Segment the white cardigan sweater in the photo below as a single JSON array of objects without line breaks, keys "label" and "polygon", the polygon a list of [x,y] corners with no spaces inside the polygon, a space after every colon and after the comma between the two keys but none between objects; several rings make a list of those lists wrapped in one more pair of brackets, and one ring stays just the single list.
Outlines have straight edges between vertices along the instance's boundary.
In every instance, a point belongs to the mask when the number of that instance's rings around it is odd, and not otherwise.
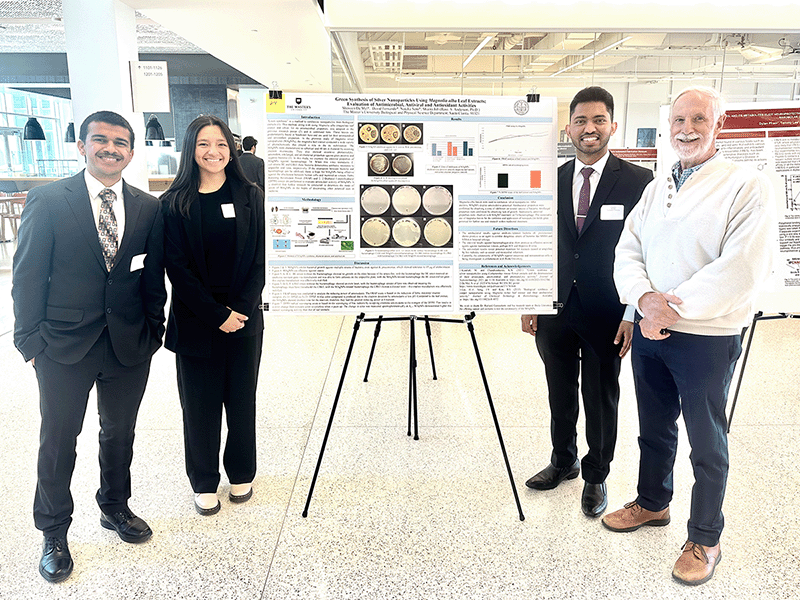
[{"label": "white cardigan sweater", "polygon": [[770,274],[777,235],[774,191],[767,177],[753,168],[731,162],[719,155],[689,177],[676,194],[672,174],[657,177],[646,188],[640,201],[627,218],[615,254],[614,279],[621,301],[638,307],[639,299],[646,293],[654,291],[672,294],[682,299],[683,304],[670,304],[682,318],[669,330],[700,335],[736,335],[752,320],[756,295]]}]

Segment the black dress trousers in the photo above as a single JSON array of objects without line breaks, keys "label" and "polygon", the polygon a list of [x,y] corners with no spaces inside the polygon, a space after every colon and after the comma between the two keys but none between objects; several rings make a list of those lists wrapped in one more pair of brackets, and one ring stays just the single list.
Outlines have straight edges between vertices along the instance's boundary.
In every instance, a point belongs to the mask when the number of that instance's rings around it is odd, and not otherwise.
[{"label": "black dress trousers", "polygon": [[579,410],[578,392],[580,388],[584,404],[588,450],[581,463],[584,480],[590,483],[602,483],[607,477],[614,454],[617,434],[617,416],[620,393],[619,380],[621,360],[619,356],[620,346],[613,344],[615,331],[597,335],[596,326],[583,310],[577,290],[573,288],[562,311],[556,316],[539,316],[536,340],[537,348],[544,364],[549,393],[551,419],[552,463],[555,467],[564,468],[571,466],[578,456],[577,443],[577,425]]},{"label": "black dress trousers", "polygon": [[219,465],[222,414],[224,406],[228,431],[222,463],[231,484],[252,482],[256,472],[256,429],[255,425],[256,387],[262,348],[262,332],[249,336],[233,336],[217,330],[213,335],[210,357],[199,357],[176,354],[177,378],[183,414],[186,468],[194,493],[216,493],[220,478]]},{"label": "black dress trousers", "polygon": [[150,359],[131,367],[122,365],[117,358],[106,329],[84,358],[75,364],[67,365],[56,362],[43,352],[36,357],[35,364],[40,393],[41,424],[37,487],[34,502],[34,520],[36,527],[48,536],[61,536],[66,534],[72,519],[73,505],[70,484],[75,464],[77,438],[82,428],[90,391],[96,384],[100,431],[99,438],[100,486],[96,498],[101,510],[108,514],[124,509],[131,495],[131,481],[130,470],[133,454],[134,430],[138,411],[149,375]]}]

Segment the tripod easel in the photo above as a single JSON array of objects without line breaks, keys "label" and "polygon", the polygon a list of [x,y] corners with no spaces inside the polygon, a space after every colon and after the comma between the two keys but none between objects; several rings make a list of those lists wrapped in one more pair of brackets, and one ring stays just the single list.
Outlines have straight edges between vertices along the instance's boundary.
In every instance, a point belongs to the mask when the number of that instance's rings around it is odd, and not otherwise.
[{"label": "tripod easel", "polygon": [[[369,359],[364,378],[366,383],[380,330],[381,324],[388,321],[408,321],[410,330],[409,372],[408,436],[411,436],[412,413],[414,424],[414,439],[418,441],[417,396],[415,329],[416,316],[366,318],[363,312],[356,317],[352,335],[321,447],[302,516],[307,517],[309,507],[339,400],[358,331],[362,322],[376,322],[376,327]],[[518,511],[520,520],[525,520],[506,451],[477,343],[473,322],[476,314],[473,312],[461,319],[435,318],[424,316],[433,372],[433,379],[437,379],[433,357],[433,349],[431,339],[430,322],[465,323],[470,334],[478,365],[510,482]]]}]

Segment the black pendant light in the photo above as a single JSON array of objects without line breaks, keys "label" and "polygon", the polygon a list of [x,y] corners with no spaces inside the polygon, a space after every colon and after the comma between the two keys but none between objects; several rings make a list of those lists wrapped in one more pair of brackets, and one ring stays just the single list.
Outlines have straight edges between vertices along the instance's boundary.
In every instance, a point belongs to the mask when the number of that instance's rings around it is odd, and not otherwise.
[{"label": "black pendant light", "polygon": [[23,140],[45,140],[46,138],[41,125],[35,117],[30,117],[24,126],[23,135]]},{"label": "black pendant light", "polygon": [[75,133],[74,122],[70,122],[67,128],[64,141],[67,143],[73,143],[76,141],[75,137]]},{"label": "black pendant light", "polygon": [[164,140],[165,138],[162,126],[155,115],[151,114],[147,122],[145,139],[150,141],[155,140]]}]

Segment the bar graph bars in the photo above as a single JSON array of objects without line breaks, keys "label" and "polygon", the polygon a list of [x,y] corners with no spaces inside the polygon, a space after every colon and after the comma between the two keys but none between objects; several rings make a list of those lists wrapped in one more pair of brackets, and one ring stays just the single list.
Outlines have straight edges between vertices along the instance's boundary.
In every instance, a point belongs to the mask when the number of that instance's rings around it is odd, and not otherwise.
[{"label": "bar graph bars", "polygon": [[431,154],[432,157],[472,157],[474,152],[474,139],[468,138],[466,139],[440,139],[432,140],[430,144]]}]

